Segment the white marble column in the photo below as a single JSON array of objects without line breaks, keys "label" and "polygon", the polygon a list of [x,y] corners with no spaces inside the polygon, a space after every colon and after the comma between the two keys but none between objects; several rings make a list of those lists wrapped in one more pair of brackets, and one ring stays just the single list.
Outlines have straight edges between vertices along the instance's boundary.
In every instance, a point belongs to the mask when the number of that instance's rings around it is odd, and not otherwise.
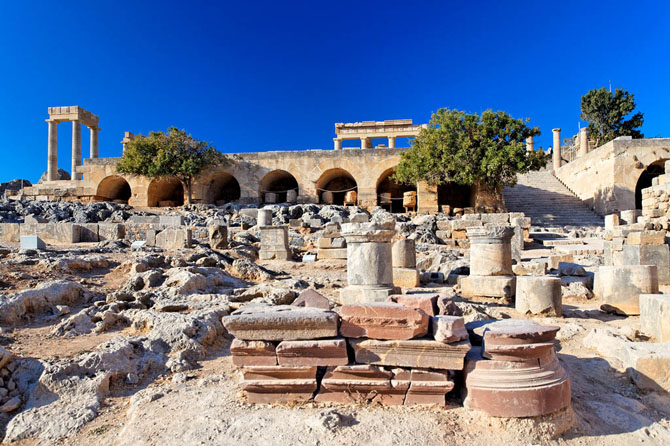
[{"label": "white marble column", "polygon": [[553,152],[552,157],[554,170],[555,170],[561,167],[561,135],[560,137],[561,130],[560,128],[556,128],[552,130],[553,134]]},{"label": "white marble column", "polygon": [[71,173],[71,179],[76,180],[81,180],[82,176],[76,172],[77,167],[81,165],[81,125],[80,121],[72,121],[72,150]]},{"label": "white marble column", "polygon": [[534,150],[534,145],[533,136],[529,136],[526,140],[526,150],[529,152],[533,152]]},{"label": "white marble column", "polygon": [[98,156],[98,134],[99,128],[95,127],[91,127],[90,130],[90,158],[94,159],[99,157]]},{"label": "white marble column", "polygon": [[333,138],[334,144],[334,150],[341,150],[342,148],[342,139],[337,138]]},{"label": "white marble column", "polygon": [[58,179],[57,150],[57,127],[58,123],[57,121],[47,120],[48,126],[48,157],[47,180],[50,181],[54,181]]},{"label": "white marble column", "polygon": [[396,137],[388,137],[388,148],[393,149],[396,147]]},{"label": "white marble column", "polygon": [[579,133],[580,141],[579,152],[579,156],[583,156],[587,154],[588,152],[588,130],[586,127],[582,128],[581,128]]}]

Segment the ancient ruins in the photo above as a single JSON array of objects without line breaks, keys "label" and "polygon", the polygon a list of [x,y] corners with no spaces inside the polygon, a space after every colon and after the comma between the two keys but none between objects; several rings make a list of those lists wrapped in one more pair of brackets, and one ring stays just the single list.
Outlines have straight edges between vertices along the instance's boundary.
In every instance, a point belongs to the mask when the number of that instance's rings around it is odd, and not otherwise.
[{"label": "ancient ruins", "polygon": [[[506,444],[670,444],[670,246],[670,139],[616,139],[596,148],[583,128],[568,147],[561,142],[561,129],[553,129],[552,157],[545,169],[520,176],[517,186],[503,190],[503,201],[471,187],[398,184],[391,177],[405,148],[398,147],[397,138],[414,138],[425,126],[406,119],[335,124],[334,149],[233,154],[231,167],[212,167],[195,180],[193,205],[184,205],[184,186],[175,178],[152,179],[117,173],[118,158],[98,158],[99,117],[78,106],[49,107],[46,176],[36,185],[6,188],[0,215],[0,439],[21,444],[442,444],[501,441]],[[58,176],[57,124],[73,122],[71,179]],[[90,157],[81,160],[81,124],[90,128]],[[136,136],[125,131],[119,155]],[[346,140],[360,141],[360,147],[344,147]],[[529,137],[526,150],[537,150]]]}]

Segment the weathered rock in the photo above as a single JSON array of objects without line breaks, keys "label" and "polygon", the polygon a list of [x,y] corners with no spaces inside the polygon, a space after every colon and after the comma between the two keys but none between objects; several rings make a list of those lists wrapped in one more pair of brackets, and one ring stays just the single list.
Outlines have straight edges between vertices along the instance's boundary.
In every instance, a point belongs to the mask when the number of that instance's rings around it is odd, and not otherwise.
[{"label": "weathered rock", "polygon": [[440,293],[431,293],[415,292],[417,293],[400,294],[396,294],[389,296],[388,301],[400,304],[406,306],[420,309],[429,316],[433,316],[438,314],[438,310],[437,301],[440,296]]},{"label": "weathered rock", "polygon": [[0,322],[8,324],[13,324],[18,322],[26,316],[35,315],[51,314],[53,308],[57,305],[67,305],[72,306],[79,305],[85,302],[86,296],[83,288],[80,284],[70,281],[64,280],[56,281],[46,282],[36,288],[19,292],[0,300]]},{"label": "weathered rock", "polygon": [[340,315],[342,319],[340,331],[343,337],[356,338],[366,337],[376,339],[409,339],[423,336],[428,332],[429,316],[422,310],[394,303],[373,303],[357,305],[346,305],[340,308]]},{"label": "weathered rock", "polygon": [[244,340],[260,340],[273,341],[330,338],[337,336],[338,320],[337,313],[321,309],[284,305],[275,307],[267,306],[246,307],[236,311],[222,320],[226,329],[235,337]]},{"label": "weathered rock", "polygon": [[348,341],[354,350],[356,362],[370,364],[390,366],[461,370],[464,363],[464,357],[470,349],[470,344],[467,340],[452,344],[445,344],[439,341],[424,339],[386,341],[369,339],[349,339]]},{"label": "weathered rock", "polygon": [[457,316],[435,316],[431,318],[432,332],[434,339],[439,342],[448,343],[452,343],[467,339],[468,339],[468,335],[463,317]]},{"label": "weathered rock", "polygon": [[300,307],[304,307],[319,308],[329,310],[331,307],[330,301],[325,297],[313,289],[309,289],[301,292],[291,305]]}]

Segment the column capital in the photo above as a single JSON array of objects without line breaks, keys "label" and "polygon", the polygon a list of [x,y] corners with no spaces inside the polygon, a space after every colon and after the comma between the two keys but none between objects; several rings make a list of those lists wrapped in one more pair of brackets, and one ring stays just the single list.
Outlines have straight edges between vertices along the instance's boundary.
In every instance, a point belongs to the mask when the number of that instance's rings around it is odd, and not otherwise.
[{"label": "column capital", "polygon": [[561,132],[561,128],[554,128],[553,130],[552,128],[552,132]]}]

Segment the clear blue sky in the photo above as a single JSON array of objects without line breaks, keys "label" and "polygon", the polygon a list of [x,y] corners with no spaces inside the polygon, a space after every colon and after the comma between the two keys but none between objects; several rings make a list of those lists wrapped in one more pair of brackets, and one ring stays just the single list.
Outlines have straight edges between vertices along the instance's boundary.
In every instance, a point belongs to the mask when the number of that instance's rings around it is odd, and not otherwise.
[{"label": "clear blue sky", "polygon": [[[220,1],[20,1],[0,2],[0,182],[19,177],[36,181],[47,166],[47,106],[80,105],[100,116],[100,156],[120,156],[123,132],[145,133],[175,125],[227,152],[331,148],[335,122],[408,118],[425,123],[440,106],[478,112],[488,108],[506,110],[516,117],[527,117],[543,131],[536,145],[549,146],[552,127],[562,127],[565,136],[577,133],[580,97],[590,89],[609,85],[623,87],[634,93],[639,109],[645,113],[644,134],[670,137],[670,1],[517,1],[340,1],[336,2]],[[59,167],[69,170],[71,155],[71,124],[59,125]],[[88,157],[88,130],[82,130],[82,152]]]}]

